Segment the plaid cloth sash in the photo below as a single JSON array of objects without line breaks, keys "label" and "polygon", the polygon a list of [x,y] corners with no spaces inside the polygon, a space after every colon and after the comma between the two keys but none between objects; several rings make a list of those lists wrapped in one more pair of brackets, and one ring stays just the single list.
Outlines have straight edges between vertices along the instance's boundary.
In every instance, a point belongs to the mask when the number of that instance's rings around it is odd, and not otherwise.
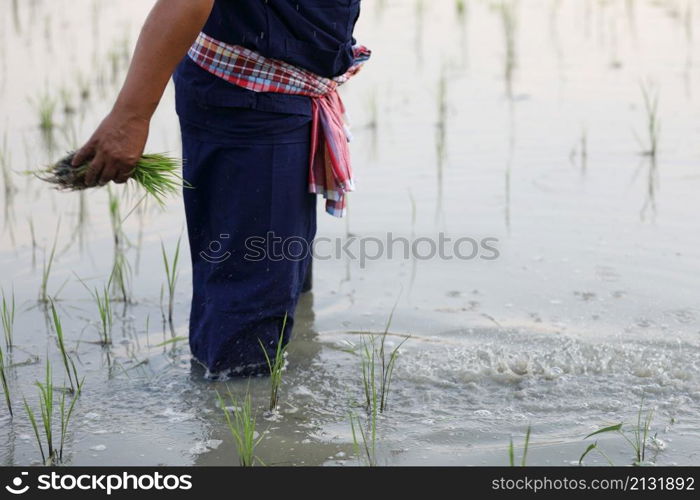
[{"label": "plaid cloth sash", "polygon": [[345,118],[345,107],[336,89],[358,72],[371,55],[371,51],[362,45],[354,47],[354,63],[346,73],[334,78],[325,78],[304,69],[279,60],[267,58],[249,49],[219,41],[201,32],[187,54],[194,62],[207,71],[231,83],[255,92],[271,92],[312,97],[312,122],[311,153],[309,175],[309,192],[323,195],[326,200],[326,212],[337,217],[343,217],[347,209],[347,193],[354,190],[354,185],[349,146],[350,135]]}]

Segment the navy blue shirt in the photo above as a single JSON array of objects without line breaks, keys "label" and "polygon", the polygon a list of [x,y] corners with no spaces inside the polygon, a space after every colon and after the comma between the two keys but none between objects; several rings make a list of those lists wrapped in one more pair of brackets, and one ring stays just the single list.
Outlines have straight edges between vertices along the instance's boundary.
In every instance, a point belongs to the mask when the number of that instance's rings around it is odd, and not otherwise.
[{"label": "navy blue shirt", "polygon": [[[326,77],[339,76],[349,69],[353,61],[353,31],[360,12],[360,0],[216,0],[211,14],[203,30],[206,34],[226,43],[241,45],[258,52],[264,56],[285,61]],[[176,84],[198,101],[209,106],[238,107],[256,109],[263,111],[311,115],[310,99],[306,97],[271,93],[256,93],[227,82],[201,68],[186,57],[175,72]]]}]

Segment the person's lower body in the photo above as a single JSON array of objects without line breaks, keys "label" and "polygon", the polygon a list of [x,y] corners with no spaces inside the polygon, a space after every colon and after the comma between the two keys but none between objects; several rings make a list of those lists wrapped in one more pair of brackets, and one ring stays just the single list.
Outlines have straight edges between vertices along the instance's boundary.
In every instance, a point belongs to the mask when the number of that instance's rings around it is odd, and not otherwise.
[{"label": "person's lower body", "polygon": [[190,322],[190,345],[193,357],[204,366],[212,377],[244,376],[268,372],[264,350],[273,358],[279,341],[286,343],[290,340],[297,302],[303,289],[311,259],[311,246],[316,230],[316,198],[308,190],[310,120],[307,116],[270,113],[249,109],[202,106],[178,95],[178,111],[181,122],[185,181],[189,186],[183,189],[193,272],[193,292]]},{"label": "person's lower body", "polygon": [[311,260],[308,265],[307,271],[306,272],[306,276],[302,288],[302,293],[306,293],[312,291],[313,287],[313,260]]}]

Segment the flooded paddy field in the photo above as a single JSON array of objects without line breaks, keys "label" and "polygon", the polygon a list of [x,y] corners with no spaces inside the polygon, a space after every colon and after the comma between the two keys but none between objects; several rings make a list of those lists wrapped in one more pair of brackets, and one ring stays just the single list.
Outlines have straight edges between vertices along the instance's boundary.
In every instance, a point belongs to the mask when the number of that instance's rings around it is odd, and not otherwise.
[{"label": "flooded paddy field", "polygon": [[[387,331],[388,350],[400,345],[386,411],[375,419],[377,465],[508,465],[511,438],[518,461],[530,426],[529,465],[573,465],[595,439],[613,464],[630,465],[636,453],[619,433],[583,439],[598,429],[623,422],[628,432],[653,409],[644,461],[661,465],[700,464],[700,73],[700,4],[695,0],[493,0],[365,0],[356,37],[375,51],[364,72],[342,90],[354,126],[353,152],[359,190],[351,196],[349,218],[340,221],[319,213],[319,236],[351,244],[357,258],[344,254],[316,260],[314,289],[300,303],[276,413],[266,413],[271,381],[267,378],[211,383],[191,361],[186,341],[191,279],[184,240],[173,299],[173,323],[166,322],[169,294],[161,242],[171,260],[185,225],[181,199],[171,199],[164,209],[119,186],[79,194],[58,192],[26,172],[49,164],[82,144],[110,107],[123,78],[140,25],[153,2],[130,0],[0,0],[0,158],[2,167],[0,280],[8,310],[15,294],[13,349],[0,340],[14,419],[0,400],[0,465],[40,464],[42,459],[23,401],[39,413],[39,389],[49,360],[57,390],[67,382],[49,298],[61,322],[66,349],[84,383],[65,436],[64,463],[76,465],[234,465],[240,463],[216,393],[251,394],[261,440],[255,454],[267,465],[357,465],[368,461],[354,447],[353,428],[373,420],[363,409],[362,347],[369,334]],[[153,120],[147,151],[180,154],[179,132],[171,88]],[[92,293],[104,289],[116,262],[123,257],[124,287],[113,287],[111,345],[102,345],[100,312]],[[496,250],[465,259],[448,252],[457,240],[487,242]],[[400,242],[391,256],[376,247],[389,238],[404,238],[416,246],[406,259]],[[442,237],[452,239],[444,256],[430,249]],[[607,464],[609,459],[594,451],[585,458],[587,464]],[[117,248],[113,221],[122,221]]]}]

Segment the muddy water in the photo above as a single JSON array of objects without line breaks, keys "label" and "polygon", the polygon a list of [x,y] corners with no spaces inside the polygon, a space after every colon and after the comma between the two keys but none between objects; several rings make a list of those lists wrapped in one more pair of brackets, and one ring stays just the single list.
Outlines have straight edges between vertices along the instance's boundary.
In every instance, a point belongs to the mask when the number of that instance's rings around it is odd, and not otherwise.
[{"label": "muddy water", "polygon": [[[301,301],[296,339],[290,350],[279,416],[262,415],[269,387],[263,378],[249,381],[264,438],[257,452],[267,464],[355,464],[349,417],[361,399],[360,358],[348,348],[360,342],[362,332],[382,331],[393,305],[398,301],[389,342],[412,336],[401,351],[387,413],[379,422],[379,462],[389,464],[506,464],[511,435],[519,448],[528,425],[532,426],[531,464],[574,464],[586,446],[583,436],[602,426],[635,419],[639,403],[655,408],[650,454],[658,464],[698,464],[700,447],[700,325],[698,321],[700,142],[698,87],[700,8],[695,1],[525,1],[506,3],[470,0],[460,15],[453,2],[366,0],[357,38],[375,50],[373,63],[343,91],[355,128],[354,151],[359,183],[347,222],[322,217],[319,234],[330,237],[417,238],[497,238],[498,260],[382,257],[361,263],[346,256],[317,262],[315,290]],[[41,377],[48,354],[58,382],[64,377],[44,308],[37,303],[43,264],[60,222],[56,260],[47,291],[56,297],[69,346],[86,381],[69,436],[67,461],[74,464],[232,464],[238,461],[216,403],[216,385],[205,382],[191,366],[185,341],[160,345],[174,334],[162,325],[161,288],[165,280],[159,242],[172,251],[183,229],[182,202],[173,199],[165,211],[139,208],[125,221],[134,304],[118,309],[112,348],[97,346],[97,311],[79,278],[92,287],[104,284],[112,264],[112,239],[105,191],[80,196],[55,192],[20,172],[53,159],[83,140],[107,110],[119,84],[140,23],[152,2],[67,0],[0,1],[0,136],[5,136],[14,191],[4,194],[0,270],[2,288],[15,290],[18,308],[10,384],[17,415],[12,423],[4,406],[0,410],[0,464],[30,464],[40,458],[20,401],[37,406],[35,380]],[[153,121],[150,151],[180,151],[171,89]],[[656,159],[641,153],[649,148],[642,86],[657,97],[661,131]],[[183,265],[176,290],[174,336],[187,335],[189,268]],[[44,94],[58,101],[53,134],[40,133],[37,103]],[[633,455],[619,436],[599,439],[615,464],[630,464]],[[134,193],[121,199],[125,215],[139,198]],[[249,382],[229,382],[232,392],[242,395]]]}]

